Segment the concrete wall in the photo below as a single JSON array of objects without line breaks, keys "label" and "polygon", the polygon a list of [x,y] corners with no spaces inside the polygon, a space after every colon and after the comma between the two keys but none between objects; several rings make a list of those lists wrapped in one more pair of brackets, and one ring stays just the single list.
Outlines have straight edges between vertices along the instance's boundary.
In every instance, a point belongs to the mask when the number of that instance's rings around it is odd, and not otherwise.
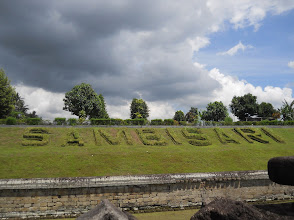
[{"label": "concrete wall", "polygon": [[216,197],[228,197],[236,200],[249,201],[261,201],[279,199],[294,199],[294,187],[278,185],[270,181],[266,171],[246,171],[242,172],[200,173],[158,175],[93,177],[63,178],[29,179],[4,179],[0,180],[0,218],[23,218],[74,217],[89,210],[97,205],[103,199],[108,199],[117,206],[125,210],[141,211],[153,209],[154,210],[174,209],[192,207],[200,205],[204,202],[207,203]]}]

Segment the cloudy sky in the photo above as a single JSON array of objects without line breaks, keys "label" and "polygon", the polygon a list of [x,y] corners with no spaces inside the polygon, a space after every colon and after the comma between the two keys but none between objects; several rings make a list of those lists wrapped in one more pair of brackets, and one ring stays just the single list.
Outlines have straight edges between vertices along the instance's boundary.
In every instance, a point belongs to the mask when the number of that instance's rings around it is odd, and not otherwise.
[{"label": "cloudy sky", "polygon": [[150,109],[150,118],[171,118],[176,110],[188,111],[191,106],[204,109],[209,102],[222,101],[228,106],[233,96],[251,93],[258,97],[258,102],[270,102],[278,109],[284,100],[293,101],[294,76],[294,0],[223,0],[187,0],[183,1],[169,0],[150,0],[146,1],[134,0],[52,0],[48,1],[30,0],[23,1],[15,0],[1,0],[0,5],[0,68],[3,68],[14,86],[31,110],[46,119],[53,119],[57,117],[72,117],[70,113],[62,110],[64,94],[74,86],[83,82],[90,83],[96,92],[104,95],[110,116],[116,118],[129,118],[129,106],[132,98],[144,98]]}]

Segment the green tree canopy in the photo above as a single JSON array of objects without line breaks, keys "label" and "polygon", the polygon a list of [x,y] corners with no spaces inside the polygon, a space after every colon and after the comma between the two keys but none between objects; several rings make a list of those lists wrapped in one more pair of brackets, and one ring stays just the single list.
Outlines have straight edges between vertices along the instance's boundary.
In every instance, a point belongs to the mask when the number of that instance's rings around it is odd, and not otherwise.
[{"label": "green tree canopy", "polygon": [[223,121],[228,115],[228,111],[227,109],[222,102],[218,102],[216,101],[212,103],[209,103],[206,110],[202,112],[202,119],[206,121]]},{"label": "green tree canopy", "polygon": [[179,122],[181,121],[185,121],[185,116],[183,112],[184,111],[178,110],[180,111],[176,111],[173,119]]},{"label": "green tree canopy", "polygon": [[274,108],[271,103],[262,102],[258,107],[258,115],[261,117],[271,117],[274,115],[272,114],[276,112]]},{"label": "green tree canopy", "polygon": [[236,97],[238,96],[234,96],[231,102],[230,107],[232,113],[240,119],[238,120],[245,121],[246,119],[246,117],[252,116],[257,114],[258,110],[258,108],[257,97],[252,95],[251,93],[245,94],[247,95]]},{"label": "green tree canopy", "polygon": [[187,112],[185,116],[185,120],[191,123],[198,120],[198,116],[199,112],[198,114],[198,109],[194,107],[190,107],[192,108],[188,111],[190,112]]},{"label": "green tree canopy", "polygon": [[82,83],[82,84],[74,86],[73,89],[65,94],[63,111],[64,110],[71,112],[74,115],[79,116],[79,118],[84,116],[92,118],[103,118],[104,115],[105,117],[105,113],[108,115],[105,108],[105,103],[103,98],[103,105],[100,98],[101,97],[104,97],[101,95],[100,97],[98,95],[93,89],[90,84]]},{"label": "green tree canopy", "polygon": [[3,69],[0,69],[0,118],[4,118],[6,117],[13,111],[15,102],[15,96],[16,94],[14,88],[10,85],[10,81],[6,75]]},{"label": "green tree canopy", "polygon": [[294,100],[290,103],[289,103],[285,100],[283,103],[282,107],[279,110],[282,116],[283,121],[287,121],[294,120]]},{"label": "green tree canopy", "polygon": [[133,98],[132,103],[131,101],[130,112],[131,112],[130,117],[131,119],[142,118],[147,119],[149,116],[149,111],[148,107],[146,103],[143,99],[139,99]]}]

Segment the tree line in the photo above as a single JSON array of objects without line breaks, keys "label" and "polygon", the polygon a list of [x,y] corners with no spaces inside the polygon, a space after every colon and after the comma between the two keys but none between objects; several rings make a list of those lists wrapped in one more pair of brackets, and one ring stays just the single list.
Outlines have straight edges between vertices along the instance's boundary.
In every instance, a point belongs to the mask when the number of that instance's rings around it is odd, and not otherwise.
[{"label": "tree line", "polygon": [[3,69],[0,69],[0,119],[10,117],[19,119],[32,118],[39,118],[39,117],[36,113],[36,111],[29,112],[29,108],[28,107],[25,103],[23,99],[18,92],[16,92],[14,88],[10,85],[10,81],[6,75]]},{"label": "tree line", "polygon": [[[102,94],[97,94],[90,84],[82,83],[73,87],[70,91],[65,93],[64,104],[63,110],[71,112],[74,115],[78,116],[80,121],[97,118],[98,119],[109,119],[109,116],[107,112],[106,103]],[[257,97],[249,93],[242,96],[235,96],[233,97],[229,106],[230,111],[241,121],[245,121],[249,118],[254,116],[264,119],[271,119],[275,120],[280,118],[284,121],[294,121],[294,100],[289,103],[284,99],[283,104],[280,109],[275,109],[271,103],[263,102],[259,104],[257,101]],[[15,118],[39,118],[35,111],[31,112],[28,112],[29,109],[21,97],[10,84],[10,82],[3,69],[0,69],[0,118],[14,117]],[[197,108],[193,106],[185,115],[183,111],[179,110],[175,112],[173,119],[178,122],[185,121],[191,123],[197,122],[198,120],[218,122],[223,121],[233,121],[229,115],[228,108],[220,101],[216,101],[208,104],[205,110],[201,111]],[[130,107],[130,119],[148,119],[150,111],[146,102],[142,99],[133,98]]]}]

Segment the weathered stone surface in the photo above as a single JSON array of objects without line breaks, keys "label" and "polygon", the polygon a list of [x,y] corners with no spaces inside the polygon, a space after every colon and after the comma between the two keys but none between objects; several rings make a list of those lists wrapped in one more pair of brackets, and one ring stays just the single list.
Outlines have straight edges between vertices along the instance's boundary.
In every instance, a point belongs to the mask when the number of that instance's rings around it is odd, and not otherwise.
[{"label": "weathered stone surface", "polygon": [[102,200],[100,204],[86,213],[78,217],[77,220],[137,220],[135,217],[128,213],[122,211],[118,208],[116,207],[107,200]]},{"label": "weathered stone surface", "polygon": [[265,212],[245,203],[224,198],[218,198],[213,201],[192,216],[190,220],[237,220],[235,219],[242,220],[281,220],[290,219],[290,217],[280,216],[276,214],[269,212]]},{"label": "weathered stone surface", "polygon": [[[104,199],[108,199],[112,204],[125,210],[135,210],[139,211],[154,210],[160,210],[191,207],[199,206],[204,203],[207,204],[217,197],[226,197],[232,199],[246,201],[256,201],[277,200],[294,199],[294,187],[290,186],[275,184],[269,179],[267,171],[243,171],[241,172],[203,173],[191,174],[148,175],[136,176],[110,177],[96,177],[82,178],[82,182],[75,178],[32,179],[6,180],[8,179],[0,180],[0,219],[5,219],[20,216],[27,218],[32,215],[36,218],[52,218],[75,217],[87,212],[96,206]],[[48,209],[45,211],[40,211],[41,207]],[[109,178],[109,185],[106,183]],[[78,180],[77,184],[73,180]]]},{"label": "weathered stone surface", "polygon": [[269,178],[274,182],[280,184],[286,185],[290,185],[294,186],[294,156],[291,156],[287,157],[277,157],[273,158],[268,161],[268,170]]}]

